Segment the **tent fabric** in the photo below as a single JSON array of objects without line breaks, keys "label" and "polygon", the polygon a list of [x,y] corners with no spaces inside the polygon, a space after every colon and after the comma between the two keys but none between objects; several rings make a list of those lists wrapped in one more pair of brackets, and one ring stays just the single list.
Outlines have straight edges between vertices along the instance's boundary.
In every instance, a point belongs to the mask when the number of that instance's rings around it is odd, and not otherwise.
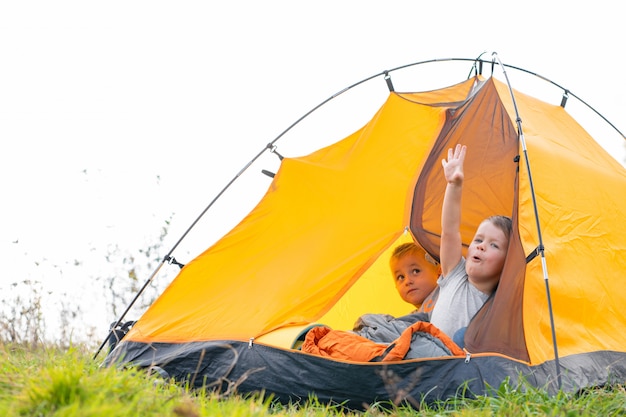
[{"label": "tent fabric", "polygon": [[[353,409],[364,409],[367,405],[383,401],[416,406],[423,402],[430,403],[461,395],[471,398],[480,395],[493,395],[503,381],[508,378],[511,384],[518,382],[521,374],[525,383],[544,389],[554,396],[558,391],[554,370],[554,360],[533,366],[498,354],[475,354],[468,358],[451,357],[408,360],[382,363],[358,362],[319,357],[296,350],[238,341],[222,340],[181,344],[161,343],[148,344],[129,341],[124,342],[123,348],[108,357],[110,363],[131,363],[135,366],[155,369],[166,376],[180,381],[189,380],[198,388],[207,387],[223,392],[263,392],[284,403],[305,401],[313,393],[321,403],[336,402]],[[582,354],[561,358],[560,364],[563,371],[562,388],[566,391],[575,391],[583,387],[599,386],[611,382],[626,381],[626,370],[623,365],[625,358],[623,352],[600,351],[593,354]],[[134,358],[131,362],[118,355],[122,353],[127,357]],[[614,364],[610,368],[603,364]]]},{"label": "tent fabric", "polygon": [[[421,161],[429,149],[429,140],[440,131],[446,109],[407,101],[392,94],[387,103],[364,128],[333,145],[300,158],[285,158],[264,198],[242,222],[213,246],[188,264],[127,335],[128,339],[147,342],[183,342],[189,340],[233,339],[247,340],[287,325],[307,324],[320,318],[344,294],[383,251],[399,238],[407,225],[410,191],[417,178]],[[472,85],[471,81],[452,89],[466,91]],[[376,308],[375,300],[366,300],[370,308]],[[355,320],[361,314],[350,313],[350,320]],[[458,92],[447,97],[463,97]],[[328,326],[337,327],[338,323],[330,322]],[[388,279],[382,286],[389,287]]]},{"label": "tent fabric", "polygon": [[[478,157],[466,158],[461,231],[464,244],[469,245],[476,229],[481,222],[490,215],[505,215],[517,220],[515,201],[517,182],[519,146],[516,131],[494,84],[488,83],[458,108],[449,110],[445,125],[426,162],[415,190],[411,223],[411,229],[422,246],[438,258],[439,246],[440,216],[446,180],[441,173],[441,160],[447,157],[447,150],[457,143],[467,144],[469,152]],[[507,272],[501,280],[497,293],[503,294],[506,301],[506,314],[494,317],[499,321],[482,324],[478,330],[474,325],[467,337],[473,337],[468,343],[471,352],[491,351],[505,354],[521,360],[528,360],[523,333],[521,297],[512,297],[510,293],[523,284],[523,280],[509,280],[519,268],[524,268],[524,254],[513,250],[518,243],[514,233],[507,259]],[[485,348],[475,343],[482,343],[486,338],[475,333],[487,331],[507,333],[505,338],[489,337],[493,344],[502,344]],[[485,117],[489,118],[485,124]],[[515,266],[511,267],[516,259]]]},{"label": "tent fabric", "polygon": [[[392,93],[367,124],[351,135],[309,155],[285,159],[262,200],[234,229],[188,264],[109,355],[105,362],[160,367],[174,377],[204,383],[244,378],[238,386],[241,391],[262,391],[291,399],[315,393],[319,398],[357,403],[396,398],[385,388],[383,366],[393,366],[401,384],[412,384],[408,396],[428,393],[430,399],[459,395],[458,388],[470,379],[471,394],[483,394],[504,380],[521,378],[554,392],[557,372],[563,377],[563,389],[570,390],[626,380],[626,317],[624,313],[626,254],[626,170],[595,142],[593,138],[563,109],[514,90],[515,104],[506,85],[494,78],[475,77],[452,86],[423,93]],[[440,165],[447,149],[458,143],[468,145],[461,231],[464,244],[468,245],[479,222],[492,214],[512,215],[514,228],[501,281],[495,293],[473,319],[464,338],[469,358],[429,358],[382,365],[315,357],[294,349],[294,337],[317,324],[348,331],[359,316],[369,313],[407,314],[412,308],[396,295],[387,267],[390,252],[399,241],[415,240],[438,259],[441,202],[445,185]],[[560,367],[557,371],[545,283],[549,284]],[[516,128],[517,107],[526,139],[522,143]],[[295,383],[299,374],[317,377]]]}]

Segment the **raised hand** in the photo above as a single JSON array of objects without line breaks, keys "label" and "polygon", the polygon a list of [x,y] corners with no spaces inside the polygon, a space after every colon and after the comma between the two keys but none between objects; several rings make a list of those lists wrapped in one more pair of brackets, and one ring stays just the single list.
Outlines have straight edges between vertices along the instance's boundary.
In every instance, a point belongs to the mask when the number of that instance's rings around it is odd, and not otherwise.
[{"label": "raised hand", "polygon": [[464,145],[457,144],[453,150],[451,147],[448,151],[448,158],[442,160],[445,178],[448,183],[456,185],[462,184],[464,177],[463,167],[466,151],[466,146]]}]

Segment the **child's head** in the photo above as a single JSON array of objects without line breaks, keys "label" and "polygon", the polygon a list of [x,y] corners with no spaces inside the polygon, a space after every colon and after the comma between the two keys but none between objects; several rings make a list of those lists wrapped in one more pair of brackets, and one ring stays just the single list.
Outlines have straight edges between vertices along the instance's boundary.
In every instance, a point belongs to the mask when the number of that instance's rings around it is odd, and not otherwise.
[{"label": "child's head", "polygon": [[426,297],[436,288],[439,272],[439,268],[435,260],[420,247],[413,242],[409,242],[397,246],[391,256],[390,261],[390,266],[397,290],[403,300],[413,305],[417,308],[421,305]]},{"label": "child's head", "polygon": [[480,288],[489,292],[493,291],[497,285],[503,268],[508,248],[509,241],[512,230],[512,222],[510,218],[505,216],[491,216],[483,221],[478,227],[474,237],[468,248],[466,263],[466,272],[471,283]]}]

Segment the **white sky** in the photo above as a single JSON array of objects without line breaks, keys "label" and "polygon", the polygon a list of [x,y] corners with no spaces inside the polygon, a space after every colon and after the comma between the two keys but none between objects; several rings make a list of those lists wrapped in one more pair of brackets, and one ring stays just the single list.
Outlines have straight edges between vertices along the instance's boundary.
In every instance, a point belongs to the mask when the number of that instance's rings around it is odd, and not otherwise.
[{"label": "white sky", "polygon": [[[0,276],[0,290],[6,291],[12,283],[31,278],[43,282],[51,300],[81,300],[102,332],[115,317],[104,317],[97,296],[84,294],[94,277],[115,274],[114,266],[104,261],[108,248],[115,245],[130,253],[154,243],[165,220],[172,216],[170,234],[164,243],[163,256],[220,190],[271,140],[313,107],[340,90],[379,72],[426,59],[457,57],[472,58],[495,51],[505,64],[523,67],[564,86],[598,110],[622,132],[626,132],[626,98],[623,14],[615,1],[462,1],[430,2],[408,1],[244,1],[115,1],[22,1],[0,3],[0,178],[3,196],[0,212],[0,245],[5,263]],[[311,118],[278,142],[278,152],[288,156],[306,152],[353,132],[371,117],[388,93],[381,77],[338,112]],[[211,220],[204,221],[174,255],[184,263],[232,227],[262,195],[270,181],[259,169],[276,170],[276,157],[268,154],[246,180],[231,189],[207,215]],[[609,128],[602,144],[620,161],[624,160],[624,140]],[[461,71],[450,71],[449,83],[462,81],[470,67],[465,63]],[[407,84],[417,89],[429,81],[417,79]],[[560,93],[555,91],[550,102],[560,103]],[[509,69],[514,87],[524,91]],[[446,73],[443,63],[435,71]]]}]

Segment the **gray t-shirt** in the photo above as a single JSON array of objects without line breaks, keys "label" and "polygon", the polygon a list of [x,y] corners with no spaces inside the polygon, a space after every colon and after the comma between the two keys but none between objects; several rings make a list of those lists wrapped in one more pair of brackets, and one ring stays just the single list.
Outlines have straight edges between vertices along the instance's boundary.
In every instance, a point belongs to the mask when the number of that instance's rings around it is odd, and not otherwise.
[{"label": "gray t-shirt", "polygon": [[440,289],[437,300],[431,315],[431,323],[447,334],[452,339],[455,333],[460,329],[468,326],[469,322],[490,296],[482,292],[475,287],[468,281],[468,277],[465,271],[465,258],[461,258],[461,260],[447,277],[441,276],[437,282]]}]

